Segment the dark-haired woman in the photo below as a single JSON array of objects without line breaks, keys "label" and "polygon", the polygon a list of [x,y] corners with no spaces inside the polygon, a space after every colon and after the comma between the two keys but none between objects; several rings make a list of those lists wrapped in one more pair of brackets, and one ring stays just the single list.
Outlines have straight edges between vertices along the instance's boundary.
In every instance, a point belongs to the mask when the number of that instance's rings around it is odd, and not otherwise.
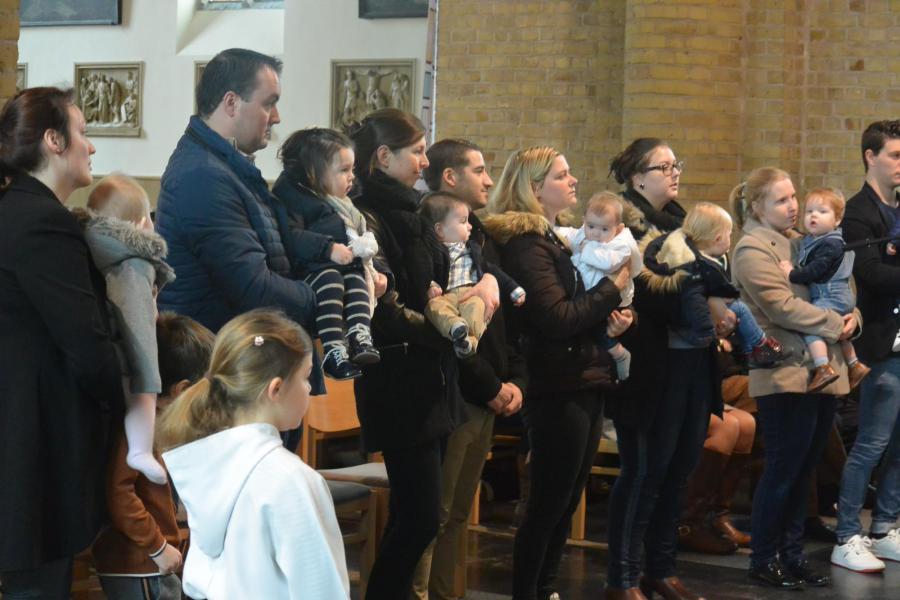
[{"label": "dark-haired woman", "polygon": [[316,326],[325,354],[323,368],[326,375],[338,380],[350,379],[362,375],[356,365],[374,364],[381,359],[373,345],[370,326],[370,310],[374,293],[373,276],[367,277],[363,260],[369,265],[378,248],[374,237],[366,231],[363,217],[348,198],[354,179],[353,172],[355,157],[352,140],[336,130],[312,128],[294,132],[278,151],[285,167],[272,190],[279,204],[276,208],[294,276],[304,278],[316,294]]},{"label": "dark-haired woman", "polygon": [[[451,346],[423,318],[428,282],[413,281],[413,261],[425,259],[407,252],[423,237],[434,236],[433,230],[416,212],[420,195],[413,187],[428,163],[425,153],[425,128],[417,118],[397,109],[382,109],[369,114],[352,135],[356,148],[356,174],[363,190],[354,203],[363,213],[380,249],[376,261],[389,277],[390,289],[377,304],[372,321],[374,343],[381,351],[381,362],[363,369],[365,375],[354,382],[365,450],[383,452],[391,489],[389,521],[369,581],[367,597],[376,600],[404,599],[410,593],[414,571],[422,553],[435,536],[439,525],[441,458],[443,442],[458,422],[461,403],[457,388],[457,360]],[[496,307],[499,297],[495,279],[487,274],[477,288],[488,306]]]},{"label": "dark-haired woman", "polygon": [[105,413],[122,408],[123,390],[115,352],[106,329],[104,277],[93,267],[81,228],[63,204],[74,190],[91,184],[91,156],[95,149],[87,138],[84,116],[72,102],[71,93],[54,88],[31,88],[16,95],[0,111],[0,441],[0,479],[5,483],[0,499],[0,580],[4,600],[25,598],[68,599],[73,555],[90,545],[100,528],[105,458]]},{"label": "dark-haired woman", "polygon": [[[640,325],[623,336],[622,343],[632,351],[632,374],[606,412],[614,419],[622,469],[610,496],[608,581],[605,598],[639,600],[657,593],[668,599],[699,599],[676,577],[675,562],[681,492],[700,455],[711,412],[721,413],[721,398],[713,349],[682,347],[668,335],[670,325],[681,322],[679,293],[650,288],[644,275],[635,281],[634,304],[641,318]],[[682,164],[664,141],[654,138],[638,138],[611,161],[611,172],[625,188],[626,209],[623,217],[643,249],[656,242],[645,262],[655,263],[662,241],[659,237],[680,228],[686,213],[676,201]],[[641,578],[642,550],[645,554],[646,575]],[[716,327],[716,333],[727,334],[727,323]]]}]

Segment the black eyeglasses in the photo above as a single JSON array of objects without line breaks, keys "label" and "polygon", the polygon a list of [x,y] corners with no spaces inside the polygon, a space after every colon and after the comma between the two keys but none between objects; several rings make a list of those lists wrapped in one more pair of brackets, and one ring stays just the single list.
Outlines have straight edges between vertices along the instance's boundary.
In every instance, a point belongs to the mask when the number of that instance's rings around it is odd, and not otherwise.
[{"label": "black eyeglasses", "polygon": [[657,170],[661,172],[665,176],[670,176],[676,168],[681,173],[684,169],[685,162],[683,160],[679,160],[672,163],[665,163],[658,165],[650,166],[645,169],[646,172]]}]

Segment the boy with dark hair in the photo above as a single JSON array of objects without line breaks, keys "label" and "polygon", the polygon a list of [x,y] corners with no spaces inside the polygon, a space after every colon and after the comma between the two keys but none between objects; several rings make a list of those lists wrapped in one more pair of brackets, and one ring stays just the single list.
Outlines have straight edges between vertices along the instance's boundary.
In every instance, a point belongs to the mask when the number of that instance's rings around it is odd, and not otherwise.
[{"label": "boy with dark hair", "polygon": [[[181,549],[183,545],[176,522],[176,511],[169,482],[163,485],[155,484],[126,464],[127,442],[121,426],[116,433],[108,466],[106,496],[112,525],[101,533],[92,549],[101,584],[108,600],[179,600],[181,596],[181,583],[177,575],[182,565]],[[214,337],[210,331],[190,318],[172,313],[162,313],[159,317],[156,330],[162,391],[157,400],[157,409],[161,410],[185,389],[201,378],[208,368]],[[155,459],[162,461],[158,452],[154,451]]]}]

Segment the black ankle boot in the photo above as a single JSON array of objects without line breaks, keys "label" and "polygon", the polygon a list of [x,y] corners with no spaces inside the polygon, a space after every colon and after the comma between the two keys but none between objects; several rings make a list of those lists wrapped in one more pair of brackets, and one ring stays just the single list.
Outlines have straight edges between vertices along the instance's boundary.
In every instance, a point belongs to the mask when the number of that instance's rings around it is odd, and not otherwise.
[{"label": "black ankle boot", "polygon": [[752,579],[772,587],[788,590],[801,589],[804,584],[803,580],[795,577],[784,569],[777,558],[761,566],[751,566],[748,572],[748,576]]}]

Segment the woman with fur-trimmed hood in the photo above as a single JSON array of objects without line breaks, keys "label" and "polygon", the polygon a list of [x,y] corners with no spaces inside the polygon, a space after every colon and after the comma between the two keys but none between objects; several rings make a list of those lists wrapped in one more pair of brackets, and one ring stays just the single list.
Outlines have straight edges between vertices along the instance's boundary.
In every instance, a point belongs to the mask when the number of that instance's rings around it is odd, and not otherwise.
[{"label": "woman with fur-trimmed hood", "polygon": [[537,147],[515,152],[508,160],[490,202],[491,215],[482,222],[489,233],[500,245],[502,267],[525,289],[529,300],[515,314],[524,340],[530,383],[522,414],[531,442],[531,492],[525,517],[518,529],[514,547],[513,574],[513,599],[520,600],[548,599],[555,591],[556,576],[572,513],[579,502],[599,442],[604,392],[613,388],[612,358],[594,343],[593,329],[604,326],[612,337],[620,335],[633,323],[631,310],[618,311],[621,290],[631,278],[627,267],[587,291],[571,260],[571,249],[552,229],[560,213],[576,205],[576,180],[563,156],[550,147]]}]

